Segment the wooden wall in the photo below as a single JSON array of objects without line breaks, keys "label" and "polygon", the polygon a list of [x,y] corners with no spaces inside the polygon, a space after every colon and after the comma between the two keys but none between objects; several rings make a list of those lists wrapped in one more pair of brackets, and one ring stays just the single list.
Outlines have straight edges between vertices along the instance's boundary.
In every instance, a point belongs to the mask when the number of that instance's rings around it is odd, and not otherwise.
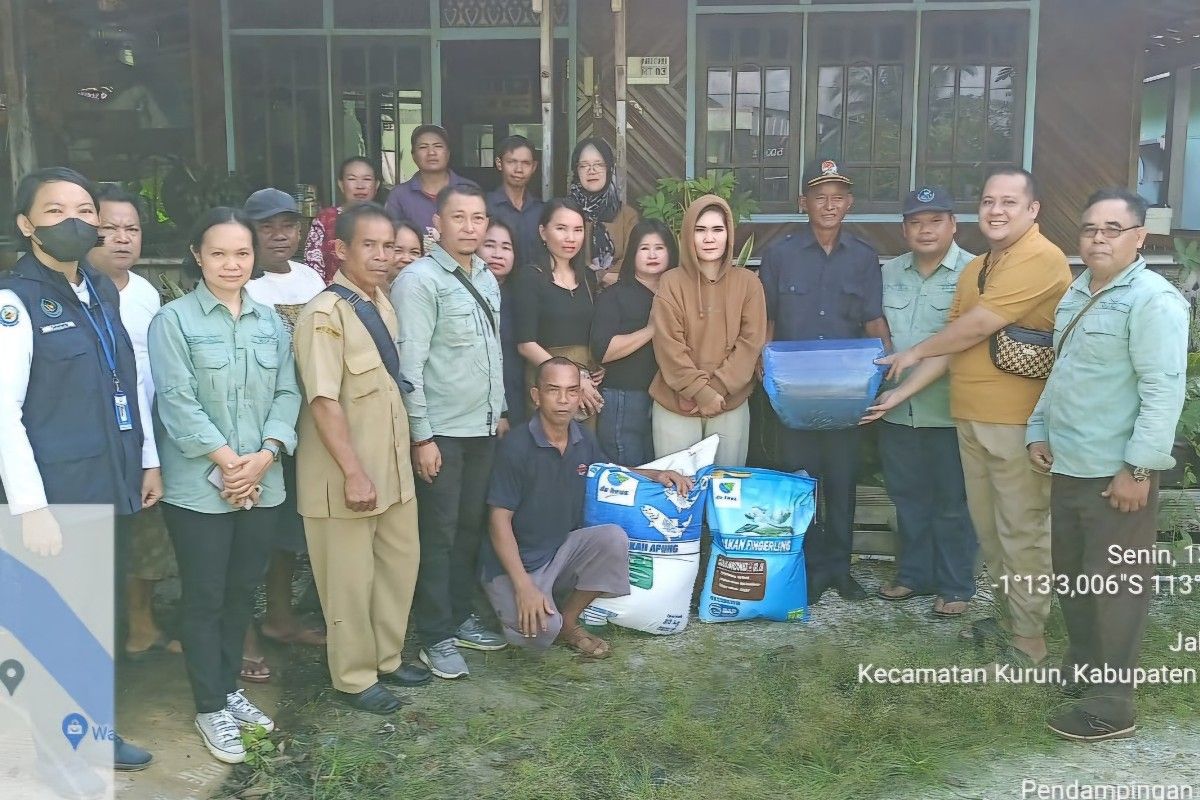
[{"label": "wooden wall", "polygon": [[1136,176],[1136,154],[1139,134],[1145,34],[1144,15],[1137,4],[1122,0],[1089,0],[1085,14],[1076,0],[1043,0],[1040,24],[1033,167],[1043,193],[1040,221],[1044,232],[1068,253],[1078,253],[1077,228],[1081,207],[1092,190],[1106,186],[1130,186]]},{"label": "wooden wall", "polygon": [[[1033,167],[1043,191],[1042,229],[1069,254],[1077,253],[1077,218],[1083,202],[1093,189],[1108,185],[1132,186],[1136,165],[1145,23],[1140,4],[1129,0],[1089,0],[1085,14],[1076,0],[1043,0],[1041,8],[1036,103],[1026,114],[1035,124]],[[686,0],[628,0],[628,55],[670,55],[672,79],[670,86],[630,86],[628,111],[629,195],[632,199],[649,190],[659,176],[684,174],[686,126]],[[580,82],[579,136],[599,135],[613,141],[615,104],[612,53],[612,17],[607,2],[580,3],[580,56],[593,56],[599,93],[588,98]],[[872,242],[882,254],[894,254],[904,249],[897,224],[852,224],[848,229]],[[974,223],[962,223],[959,238],[963,245],[977,251],[985,245]],[[756,240],[760,245],[796,227],[788,225],[755,225]]]},{"label": "wooden wall", "polygon": [[[629,85],[627,93],[627,153],[628,165],[626,195],[632,200],[651,190],[659,177],[683,176],[685,167],[687,66],[686,61],[687,0],[626,0],[627,11],[626,28],[628,56],[668,56],[670,60],[670,85]],[[615,86],[613,52],[613,17],[608,2],[580,2],[580,57],[593,57],[595,80],[599,82],[599,92],[593,97],[585,96],[585,88],[580,82],[578,129],[580,138],[590,135],[602,136],[611,143],[615,137]],[[597,103],[601,111],[601,117],[595,117]]]}]

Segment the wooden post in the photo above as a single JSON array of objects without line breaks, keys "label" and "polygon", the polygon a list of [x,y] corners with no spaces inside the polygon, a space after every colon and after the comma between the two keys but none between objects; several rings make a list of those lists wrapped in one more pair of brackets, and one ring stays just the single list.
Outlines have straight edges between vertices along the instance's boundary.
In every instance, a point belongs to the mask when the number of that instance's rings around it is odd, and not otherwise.
[{"label": "wooden post", "polygon": [[615,97],[615,174],[618,188],[624,191],[627,185],[627,139],[626,135],[627,119],[627,70],[626,21],[625,0],[610,0],[613,13],[614,31]]},{"label": "wooden post", "polygon": [[534,11],[540,11],[540,78],[542,125],[542,151],[541,155],[542,197],[548,201],[553,195],[554,155],[553,151],[554,131],[553,68],[553,12],[554,0],[534,0]]},{"label": "wooden post", "polygon": [[18,27],[22,21],[19,17],[19,8],[15,6],[13,0],[0,0],[0,51],[3,55],[3,89],[7,99],[8,117],[8,144],[13,185],[12,190],[24,175],[35,169],[37,164],[24,68],[19,68],[19,62],[23,61],[19,54],[23,53],[18,44],[22,39],[18,34]]}]

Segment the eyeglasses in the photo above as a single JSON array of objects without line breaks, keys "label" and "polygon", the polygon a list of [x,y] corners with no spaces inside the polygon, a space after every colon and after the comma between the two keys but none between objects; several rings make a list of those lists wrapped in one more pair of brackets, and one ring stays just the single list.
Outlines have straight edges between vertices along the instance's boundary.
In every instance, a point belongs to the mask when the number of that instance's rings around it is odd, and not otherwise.
[{"label": "eyeglasses", "polygon": [[578,170],[585,172],[598,172],[605,171],[607,167],[606,162],[600,161],[602,162],[580,162],[577,166]]},{"label": "eyeglasses", "polygon": [[1080,239],[1094,239],[1098,232],[1105,240],[1113,240],[1119,237],[1126,232],[1132,230],[1142,227],[1142,225],[1135,225],[1122,228],[1113,226],[1106,226],[1102,227],[1089,225],[1084,225],[1079,230]]}]

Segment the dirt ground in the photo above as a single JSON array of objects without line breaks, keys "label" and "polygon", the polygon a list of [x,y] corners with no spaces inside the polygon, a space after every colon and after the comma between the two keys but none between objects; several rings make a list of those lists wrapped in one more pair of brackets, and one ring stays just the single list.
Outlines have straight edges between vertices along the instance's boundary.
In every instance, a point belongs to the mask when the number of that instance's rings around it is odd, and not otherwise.
[{"label": "dirt ground", "polygon": [[[195,712],[181,654],[160,653],[135,664],[121,666],[117,701],[123,736],[153,752],[156,761],[149,769],[139,772],[117,774],[116,797],[132,800],[201,800],[222,795],[221,787],[229,778],[231,768],[214,760],[200,741],[193,724]],[[271,684],[246,684],[247,695],[267,713],[272,715],[278,708],[281,694],[279,677],[273,676]],[[283,665],[286,661],[282,649],[268,649],[268,663]]]}]

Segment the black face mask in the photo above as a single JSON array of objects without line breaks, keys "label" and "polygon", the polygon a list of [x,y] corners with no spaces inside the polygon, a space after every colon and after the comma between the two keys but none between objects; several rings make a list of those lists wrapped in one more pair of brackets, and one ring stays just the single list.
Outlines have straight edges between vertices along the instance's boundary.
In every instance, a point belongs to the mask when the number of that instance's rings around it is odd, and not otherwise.
[{"label": "black face mask", "polygon": [[34,229],[34,235],[41,248],[46,254],[60,262],[68,263],[78,261],[99,243],[98,227],[90,224],[79,218],[69,218],[50,226],[39,226]]}]

